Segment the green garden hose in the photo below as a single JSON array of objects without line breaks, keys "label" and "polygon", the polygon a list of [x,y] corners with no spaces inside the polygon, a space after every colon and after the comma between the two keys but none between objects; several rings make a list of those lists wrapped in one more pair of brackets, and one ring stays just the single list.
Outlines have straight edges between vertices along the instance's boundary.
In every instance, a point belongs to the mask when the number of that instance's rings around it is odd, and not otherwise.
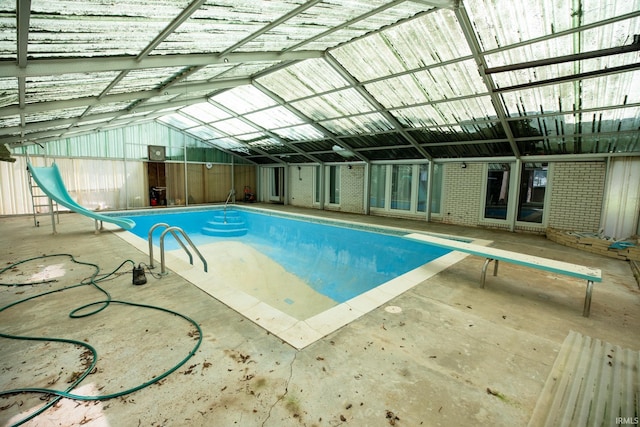
[{"label": "green garden hose", "polygon": [[[70,318],[81,318],[93,315],[105,309],[111,304],[118,304],[161,311],[180,317],[190,323],[196,328],[198,335],[196,343],[187,356],[170,369],[148,381],[134,387],[115,393],[98,396],[79,395],[71,392],[94,370],[98,360],[98,354],[95,348],[85,342],[76,340],[51,337],[34,337],[5,334],[0,331],[0,338],[35,341],[54,342],[65,343],[84,347],[91,352],[93,359],[87,369],[64,390],[58,390],[46,388],[22,388],[0,391],[0,396],[22,393],[37,393],[56,396],[41,408],[12,426],[18,426],[36,417],[51,407],[62,398],[67,398],[82,401],[93,401],[110,399],[129,394],[149,386],[163,379],[184,365],[195,353],[201,344],[202,340],[202,331],[198,323],[186,316],[166,308],[124,301],[113,300],[108,292],[97,284],[114,275],[127,263],[135,264],[132,260],[127,260],[122,263],[113,271],[99,276],[100,268],[96,264],[79,261],[69,254],[52,254],[22,260],[0,269],[0,276],[8,270],[12,269],[21,264],[42,258],[57,257],[69,257],[73,263],[94,267],[94,274],[79,283],[25,298],[0,308],[0,312],[25,302],[51,294],[83,286],[93,286],[105,295],[105,299],[80,306],[69,313]],[[30,286],[51,282],[49,281],[39,281],[35,282],[14,284],[0,283],[0,286]]]}]

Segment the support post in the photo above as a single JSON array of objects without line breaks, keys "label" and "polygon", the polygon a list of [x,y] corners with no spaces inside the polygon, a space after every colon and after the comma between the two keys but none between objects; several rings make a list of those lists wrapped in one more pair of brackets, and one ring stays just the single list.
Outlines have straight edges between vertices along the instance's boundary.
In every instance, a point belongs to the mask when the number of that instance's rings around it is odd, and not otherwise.
[{"label": "support post", "polygon": [[593,281],[589,280],[587,282],[587,286],[584,305],[583,314],[584,317],[589,317],[590,313],[591,300],[592,294],[593,285]]},{"label": "support post", "polygon": [[486,271],[488,266],[491,261],[494,261],[494,269],[493,276],[497,276],[499,262],[497,259],[487,258],[486,259],[483,265],[481,276],[481,283],[480,288],[484,288],[485,284],[486,276]]}]

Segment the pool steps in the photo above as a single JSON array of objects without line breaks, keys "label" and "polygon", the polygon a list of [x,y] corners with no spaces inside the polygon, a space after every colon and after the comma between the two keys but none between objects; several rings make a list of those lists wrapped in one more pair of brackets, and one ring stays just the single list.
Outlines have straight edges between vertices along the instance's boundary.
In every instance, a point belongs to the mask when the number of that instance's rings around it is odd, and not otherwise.
[{"label": "pool steps", "polygon": [[235,212],[226,212],[226,215],[214,215],[212,219],[208,221],[205,226],[201,228],[201,233],[209,236],[226,237],[233,237],[242,236],[246,234],[248,230],[245,221],[239,213]]}]

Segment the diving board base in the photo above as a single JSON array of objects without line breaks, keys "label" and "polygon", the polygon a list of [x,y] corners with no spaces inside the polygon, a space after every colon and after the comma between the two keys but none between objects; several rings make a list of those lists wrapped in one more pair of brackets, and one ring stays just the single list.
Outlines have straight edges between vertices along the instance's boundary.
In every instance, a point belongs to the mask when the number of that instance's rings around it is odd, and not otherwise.
[{"label": "diving board base", "polygon": [[583,309],[583,317],[589,317],[594,282],[601,282],[602,278],[600,269],[524,254],[491,247],[483,246],[471,243],[429,235],[417,233],[411,233],[404,237],[426,242],[433,245],[478,256],[485,258],[481,274],[480,288],[485,288],[486,272],[489,264],[493,261],[494,265],[493,275],[497,277],[499,261],[507,262],[522,266],[529,267],[549,272],[586,280],[587,284],[585,299]]}]

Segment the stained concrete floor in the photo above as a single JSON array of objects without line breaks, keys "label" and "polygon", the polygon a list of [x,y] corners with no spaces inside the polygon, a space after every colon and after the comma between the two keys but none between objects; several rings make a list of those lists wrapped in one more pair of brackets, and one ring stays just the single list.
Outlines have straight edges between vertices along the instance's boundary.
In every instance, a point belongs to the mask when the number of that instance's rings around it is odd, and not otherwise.
[{"label": "stained concrete floor", "polygon": [[[87,401],[63,399],[25,426],[347,426],[444,426],[459,425],[526,426],[561,346],[570,329],[632,350],[640,350],[640,294],[628,263],[564,247],[538,236],[389,218],[315,211],[265,204],[261,207],[492,240],[495,247],[601,268],[604,280],[595,286],[590,318],[581,317],[585,288],[583,281],[502,263],[498,277],[489,276],[485,290],[478,286],[483,259],[470,256],[330,335],[298,351],[173,273],[159,280],[147,274],[147,285],[132,286],[130,262],[123,267],[124,273],[98,283],[115,299],[173,310],[195,320],[202,330],[202,342],[192,358],[170,375],[141,390],[107,400]],[[42,296],[0,312],[0,333],[71,338],[93,345],[99,354],[96,367],[73,392],[86,395],[112,395],[152,380],[185,358],[198,341],[196,327],[181,317],[151,308],[113,303],[98,314],[71,320],[67,313],[83,304],[104,300],[104,295],[89,285]],[[93,221],[72,213],[61,215],[56,236],[44,216],[36,229],[30,216],[0,218],[0,268],[43,254],[71,253],[78,261],[98,264],[102,273],[110,273],[124,261],[147,262],[149,258],[109,231],[95,235]],[[92,361],[84,347],[54,342],[19,341],[0,338],[0,390],[28,387],[66,388]],[[30,274],[45,271],[58,281],[33,286],[0,288],[0,307],[30,296],[78,283],[95,272],[90,266],[77,264],[62,256],[25,262],[0,275],[0,282],[34,280]],[[11,425],[45,402],[46,396],[34,393],[0,397],[0,425]]]}]

